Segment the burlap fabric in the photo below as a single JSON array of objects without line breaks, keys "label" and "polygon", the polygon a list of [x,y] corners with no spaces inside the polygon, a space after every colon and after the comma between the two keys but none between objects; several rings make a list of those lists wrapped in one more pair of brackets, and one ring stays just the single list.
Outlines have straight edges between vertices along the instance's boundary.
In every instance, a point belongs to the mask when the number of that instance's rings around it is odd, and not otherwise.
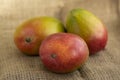
[{"label": "burlap fabric", "polygon": [[[120,80],[120,36],[119,38],[120,32],[120,0],[65,0],[16,0],[0,0],[0,80]],[[63,74],[59,74],[53,73],[47,70],[44,67],[41,62],[38,56],[34,56],[34,57],[27,56],[21,53],[16,47],[13,40],[13,34],[17,26],[26,20],[34,17],[46,15],[49,16],[53,16],[60,19],[64,22],[65,22],[65,18],[70,9],[77,8],[78,7],[84,8],[92,12],[102,20],[106,26],[108,30],[109,36],[108,43],[105,50],[100,51],[98,54],[90,56],[89,59],[83,67],[79,70],[74,71],[73,73]]]}]

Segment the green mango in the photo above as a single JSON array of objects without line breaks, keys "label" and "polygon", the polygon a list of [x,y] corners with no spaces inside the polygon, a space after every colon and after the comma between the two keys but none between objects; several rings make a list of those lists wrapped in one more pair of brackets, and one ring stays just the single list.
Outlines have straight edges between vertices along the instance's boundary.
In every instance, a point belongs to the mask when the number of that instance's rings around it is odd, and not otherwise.
[{"label": "green mango", "polygon": [[104,49],[107,43],[108,38],[108,34],[107,30],[105,26],[100,19],[98,19],[95,15],[88,11],[84,9],[81,9],[77,8],[79,9],[74,9],[70,11],[66,19],[66,29],[68,33],[73,33],[78,35],[83,38],[86,42],[88,46],[90,53],[90,54],[94,54],[103,49]]}]

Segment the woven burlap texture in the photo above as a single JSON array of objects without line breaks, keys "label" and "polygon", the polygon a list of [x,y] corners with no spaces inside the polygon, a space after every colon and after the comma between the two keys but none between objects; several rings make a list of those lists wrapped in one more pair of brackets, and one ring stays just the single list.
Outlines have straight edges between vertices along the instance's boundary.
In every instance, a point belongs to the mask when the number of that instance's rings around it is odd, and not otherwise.
[{"label": "woven burlap texture", "polygon": [[[120,0],[65,0],[15,0],[0,0],[0,80],[120,80],[120,36],[119,38],[120,30],[120,21],[119,17],[120,9]],[[21,24],[23,22],[31,18],[41,16],[51,16],[55,17],[59,19],[65,23],[65,18],[67,14],[70,10],[74,8],[78,8],[78,7],[86,9],[90,11],[100,18],[106,26],[108,30],[109,36],[107,45],[105,49],[105,50],[100,51],[98,54],[90,56],[88,60],[82,68],[71,73],[65,74],[59,74],[53,73],[49,71],[45,68],[44,67],[39,57],[37,56],[27,56],[21,53],[17,48],[14,43],[13,38],[13,34],[17,26]]]}]

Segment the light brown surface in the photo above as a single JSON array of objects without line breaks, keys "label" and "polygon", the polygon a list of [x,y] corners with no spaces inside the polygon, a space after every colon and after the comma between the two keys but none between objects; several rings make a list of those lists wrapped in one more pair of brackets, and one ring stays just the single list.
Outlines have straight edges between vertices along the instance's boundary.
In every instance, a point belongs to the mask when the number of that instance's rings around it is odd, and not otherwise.
[{"label": "light brown surface", "polygon": [[[0,0],[0,80],[120,80],[120,36],[119,38],[120,32],[120,4],[120,0],[68,0],[39,0]],[[58,74],[50,72],[49,71],[45,69],[40,60],[39,57],[33,57],[27,56],[21,53],[16,47],[13,40],[13,34],[15,30],[16,27],[27,19],[39,16],[47,15],[48,16],[53,16],[58,18],[65,22],[65,18],[68,12],[73,8],[76,8],[79,7],[86,9],[90,11],[100,18],[104,23],[106,26],[108,30],[109,36],[108,43],[105,50],[102,51],[95,55],[91,56],[90,57],[86,64],[83,66],[81,70],[78,70],[72,73],[66,74]]]}]

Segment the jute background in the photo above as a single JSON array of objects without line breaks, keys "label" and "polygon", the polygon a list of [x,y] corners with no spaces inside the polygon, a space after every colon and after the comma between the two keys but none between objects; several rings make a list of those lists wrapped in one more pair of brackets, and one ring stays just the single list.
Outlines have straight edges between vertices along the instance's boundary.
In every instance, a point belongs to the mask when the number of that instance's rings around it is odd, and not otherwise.
[{"label": "jute background", "polygon": [[[120,32],[120,0],[65,0],[16,0],[0,0],[0,80],[120,80],[120,36],[119,38]],[[73,73],[63,74],[59,74],[53,73],[47,70],[44,67],[41,62],[38,56],[34,56],[34,57],[27,56],[21,53],[16,47],[13,40],[13,34],[17,26],[28,19],[39,16],[43,16],[43,15],[56,17],[57,18],[63,21],[63,23],[65,22],[65,18],[70,9],[76,8],[78,7],[83,8],[88,10],[95,14],[97,16],[103,21],[106,26],[108,30],[109,36],[108,43],[105,50],[100,51],[98,54],[89,57],[89,59],[83,67],[79,70],[74,71]]]}]

